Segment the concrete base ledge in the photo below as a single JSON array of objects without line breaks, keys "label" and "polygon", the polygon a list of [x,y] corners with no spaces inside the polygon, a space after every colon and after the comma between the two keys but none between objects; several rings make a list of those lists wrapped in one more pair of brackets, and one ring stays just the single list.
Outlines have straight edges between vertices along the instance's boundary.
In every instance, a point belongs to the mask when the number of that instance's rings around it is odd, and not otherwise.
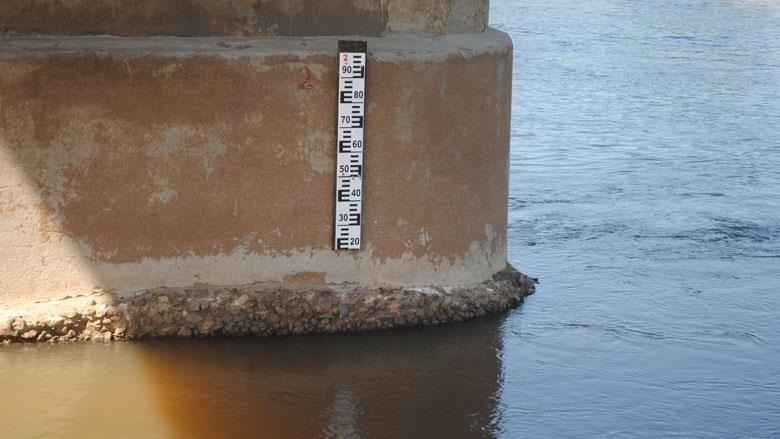
[{"label": "concrete base ledge", "polygon": [[75,35],[104,34],[131,36],[173,35],[178,36],[258,36],[281,35],[337,35],[342,34],[379,35],[390,32],[415,32],[438,33],[477,32],[484,30],[488,13],[488,0],[317,0],[301,1],[279,0],[4,0],[0,4],[0,33],[23,34]]},{"label": "concrete base ledge", "polygon": [[525,296],[534,293],[534,284],[529,278],[508,265],[490,280],[475,285],[407,288],[344,286],[288,285],[263,283],[241,286],[197,286],[185,289],[159,288],[128,296],[106,293],[39,303],[13,309],[0,310],[0,343],[37,342],[98,341],[126,340],[163,337],[262,336],[313,333],[357,332],[411,326],[423,326],[457,322],[491,313],[503,311],[520,304]]},{"label": "concrete base ledge", "polygon": [[370,55],[370,62],[391,62],[402,61],[435,62],[440,61],[453,54],[471,53],[477,55],[492,53],[505,53],[511,49],[511,39],[503,32],[490,28],[483,32],[433,36],[410,34],[396,34],[379,37],[354,36],[349,34],[323,37],[293,36],[277,36],[246,38],[219,36],[186,38],[171,36],[139,37],[93,36],[0,36],[0,59],[27,58],[39,56],[46,57],[65,54],[83,53],[113,55],[182,57],[201,56],[215,56],[231,59],[246,57],[265,56],[307,57],[324,55],[335,58],[339,39],[357,39],[367,41]]}]

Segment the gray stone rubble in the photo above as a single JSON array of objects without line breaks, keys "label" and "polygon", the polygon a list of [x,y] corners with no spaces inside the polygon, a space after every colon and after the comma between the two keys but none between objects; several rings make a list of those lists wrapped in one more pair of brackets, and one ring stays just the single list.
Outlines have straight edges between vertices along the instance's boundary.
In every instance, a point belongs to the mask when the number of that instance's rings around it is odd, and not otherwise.
[{"label": "gray stone rubble", "polygon": [[160,288],[125,297],[107,294],[78,302],[65,300],[45,303],[34,312],[0,311],[0,342],[5,344],[19,342],[106,341],[164,337],[200,337],[250,335],[266,336],[313,333],[358,332],[408,326],[436,325],[451,322],[457,322],[495,312],[503,311],[520,304],[525,296],[534,292],[534,284],[530,278],[509,266],[488,281],[470,286],[408,288],[386,287],[295,285],[283,284],[256,284],[234,287],[198,286],[184,289]]}]

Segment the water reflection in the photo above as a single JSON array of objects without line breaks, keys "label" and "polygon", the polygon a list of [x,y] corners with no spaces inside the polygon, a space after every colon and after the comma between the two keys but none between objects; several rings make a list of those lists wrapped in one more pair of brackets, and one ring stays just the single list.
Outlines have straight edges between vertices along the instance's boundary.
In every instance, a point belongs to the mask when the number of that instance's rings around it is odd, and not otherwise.
[{"label": "water reflection", "polygon": [[14,346],[0,348],[0,437],[274,437],[492,437],[498,433],[498,398],[502,377],[500,325],[504,317],[495,316],[464,323],[433,328],[353,335],[289,337],[274,339],[245,338],[201,340],[163,340],[136,343]]},{"label": "water reflection", "polygon": [[313,437],[402,437],[409,434],[416,437],[491,436],[496,434],[497,393],[501,383],[501,341],[499,335],[500,318],[493,318],[426,330],[404,330],[396,332],[341,336],[319,336],[273,339],[190,340],[147,342],[138,346],[162,412],[181,437]]},{"label": "water reflection", "polygon": [[116,344],[31,345],[0,346],[0,438],[90,438],[95,437],[118,438],[171,438],[173,433],[157,402],[156,393],[147,380],[146,367],[142,364],[138,351],[131,343]]}]

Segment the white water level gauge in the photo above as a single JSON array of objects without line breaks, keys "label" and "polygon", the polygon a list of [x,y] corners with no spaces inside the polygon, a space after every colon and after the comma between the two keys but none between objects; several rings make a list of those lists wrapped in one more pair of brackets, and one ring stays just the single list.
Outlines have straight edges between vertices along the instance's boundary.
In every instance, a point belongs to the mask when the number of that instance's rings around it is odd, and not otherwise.
[{"label": "white water level gauge", "polygon": [[339,41],[339,77],[336,186],[336,210],[334,248],[338,250],[345,249],[359,250],[361,246],[363,162],[365,117],[365,94],[367,43],[362,41]]}]

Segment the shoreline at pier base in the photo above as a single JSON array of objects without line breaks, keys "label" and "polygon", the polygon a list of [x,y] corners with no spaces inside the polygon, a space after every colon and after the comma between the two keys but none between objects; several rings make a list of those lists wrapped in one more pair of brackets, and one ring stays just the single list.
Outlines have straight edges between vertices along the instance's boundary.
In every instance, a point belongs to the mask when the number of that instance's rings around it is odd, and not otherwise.
[{"label": "shoreline at pier base", "polygon": [[508,264],[506,269],[496,274],[489,280],[472,285],[407,287],[344,285],[299,285],[272,283],[259,283],[241,286],[195,286],[188,288],[157,288],[125,296],[104,292],[4,309],[0,308],[0,343],[7,344],[13,343],[129,340],[151,338],[237,336],[271,336],[292,334],[358,332],[409,326],[427,326],[460,321],[510,309],[522,303],[524,297],[534,292],[534,282]]}]

